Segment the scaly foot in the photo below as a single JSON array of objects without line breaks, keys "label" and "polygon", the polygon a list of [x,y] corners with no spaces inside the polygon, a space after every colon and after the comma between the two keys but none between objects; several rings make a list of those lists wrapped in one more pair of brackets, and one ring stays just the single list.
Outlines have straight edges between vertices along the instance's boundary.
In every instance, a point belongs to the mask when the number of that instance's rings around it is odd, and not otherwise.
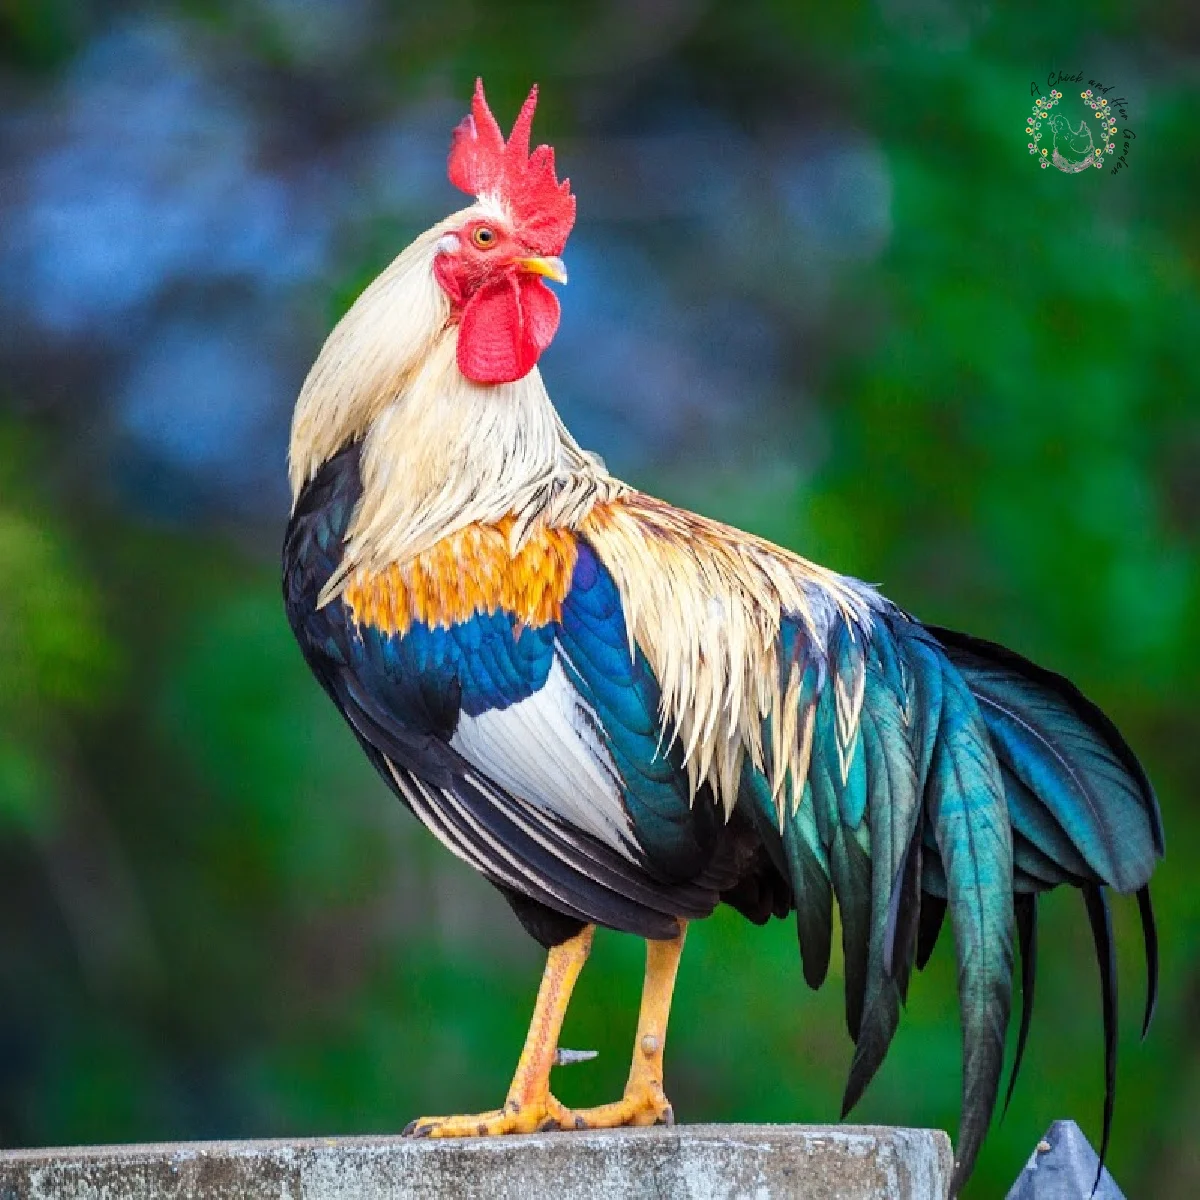
[{"label": "scaly foot", "polygon": [[416,1137],[448,1138],[532,1133],[572,1127],[572,1119],[567,1109],[552,1094],[522,1102],[510,1098],[501,1109],[477,1114],[418,1118],[407,1125],[402,1133]]},{"label": "scaly foot", "polygon": [[602,1129],[630,1126],[674,1125],[673,1110],[660,1085],[651,1078],[629,1086],[621,1100],[592,1108],[570,1110],[552,1095],[520,1104],[510,1099],[502,1109],[482,1113],[441,1117],[423,1117],[410,1122],[403,1133],[415,1137],[446,1138],[519,1134],[564,1130]]},{"label": "scaly foot", "polygon": [[630,1082],[621,1100],[596,1107],[569,1111],[570,1124],[564,1124],[562,1128],[597,1129],[631,1126],[674,1125],[673,1109],[664,1092],[660,1082],[653,1079],[643,1079]]}]

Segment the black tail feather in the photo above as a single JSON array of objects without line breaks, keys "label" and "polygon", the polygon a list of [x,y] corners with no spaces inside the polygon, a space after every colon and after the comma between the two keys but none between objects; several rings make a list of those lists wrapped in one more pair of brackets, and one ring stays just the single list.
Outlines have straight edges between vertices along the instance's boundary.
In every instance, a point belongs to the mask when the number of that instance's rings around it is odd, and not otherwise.
[{"label": "black tail feather", "polygon": [[1006,1114],[1011,1101],[1025,1050],[1032,1015],[1036,974],[1037,944],[1037,896],[1033,894],[1015,895],[1014,904],[1017,933],[1022,966],[1022,1011],[1015,1052],[1003,1110]]},{"label": "black tail feather", "polygon": [[942,929],[947,907],[946,898],[923,891],[920,908],[916,956],[916,964],[919,970],[924,970],[933,952]]},{"label": "black tail feather", "polygon": [[1084,898],[1091,927],[1100,971],[1103,1014],[1105,1066],[1105,1091],[1103,1115],[1103,1126],[1096,1185],[1099,1181],[1109,1145],[1115,1098],[1117,1043],[1117,982],[1115,948],[1112,934],[1111,913],[1105,890],[1092,884],[1081,889]]},{"label": "black tail feather", "polygon": [[1159,970],[1159,954],[1157,930],[1149,886],[1147,885],[1137,891],[1137,897],[1143,932],[1147,970],[1147,996],[1142,1028],[1143,1040],[1147,1034],[1157,1006]]}]

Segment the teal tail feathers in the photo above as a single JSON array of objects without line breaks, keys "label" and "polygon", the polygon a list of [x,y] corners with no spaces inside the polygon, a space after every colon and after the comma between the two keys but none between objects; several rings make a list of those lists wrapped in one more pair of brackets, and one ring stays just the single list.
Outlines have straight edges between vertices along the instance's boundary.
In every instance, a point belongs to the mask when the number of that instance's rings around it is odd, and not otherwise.
[{"label": "teal tail feathers", "polygon": [[1014,940],[1020,952],[1022,1010],[1006,1104],[1011,1097],[1029,1029],[1036,966],[1037,896],[1063,882],[1081,889],[1100,964],[1105,1042],[1104,1155],[1111,1125],[1115,1076],[1116,980],[1106,891],[1137,894],[1145,939],[1149,982],[1143,1027],[1152,1016],[1157,984],[1157,939],[1147,881],[1163,851],[1162,823],[1154,793],[1138,761],[1107,717],[1066,680],[997,645],[919,624],[888,605],[875,611],[868,628],[834,617],[824,648],[808,645],[800,622],[786,622],[780,639],[784,672],[800,672],[799,704],[811,721],[811,754],[798,805],[791,779],[780,811],[761,772],[745,771],[743,797],[791,881],[805,979],[819,987],[828,969],[834,899],[841,916],[847,1027],[856,1045],[843,1102],[843,1116],[854,1106],[882,1062],[897,1026],[912,968],[926,965],[948,914],[957,956],[963,1051],[962,1115],[956,1150],[955,1192],[970,1174],[997,1101],[1012,994]]},{"label": "teal tail feathers", "polygon": [[1100,1157],[1102,1164],[1109,1144],[1115,1096],[1117,995],[1116,967],[1107,890],[1136,895],[1141,916],[1147,967],[1147,991],[1142,1023],[1143,1037],[1149,1028],[1157,998],[1158,945],[1148,880],[1164,851],[1164,835],[1158,802],[1143,768],[1110,719],[1065,677],[1043,669],[1002,646],[943,629],[930,629],[977,698],[1000,765],[1013,829],[1015,890],[1022,961],[1022,1015],[1008,1096],[1015,1084],[1031,1016],[1036,955],[1036,907],[1038,894],[1063,882],[1078,887],[1083,894],[1100,973],[1104,1035],[1105,1086]]}]

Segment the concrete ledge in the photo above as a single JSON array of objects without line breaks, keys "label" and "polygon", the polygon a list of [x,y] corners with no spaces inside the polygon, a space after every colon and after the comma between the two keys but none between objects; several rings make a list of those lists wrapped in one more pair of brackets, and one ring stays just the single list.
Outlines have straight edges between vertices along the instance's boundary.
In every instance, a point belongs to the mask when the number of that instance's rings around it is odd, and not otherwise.
[{"label": "concrete ledge", "polygon": [[666,1128],[540,1134],[514,1138],[419,1141],[392,1137],[196,1143],[9,1151],[0,1153],[0,1200],[385,1200],[444,1198],[456,1200],[524,1200],[544,1196],[557,1200],[727,1200],[789,1198],[811,1200],[942,1200],[947,1195],[953,1163],[949,1138],[940,1131],[861,1126],[797,1126],[697,1125]]}]

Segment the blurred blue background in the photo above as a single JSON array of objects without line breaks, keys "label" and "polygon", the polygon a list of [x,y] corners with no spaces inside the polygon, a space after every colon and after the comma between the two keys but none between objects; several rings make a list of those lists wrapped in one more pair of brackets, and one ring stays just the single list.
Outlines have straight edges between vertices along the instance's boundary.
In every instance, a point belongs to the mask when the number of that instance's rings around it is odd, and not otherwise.
[{"label": "blurred blue background", "polygon": [[[541,957],[487,885],[442,851],[384,790],[304,667],[281,612],[276,561],[287,510],[284,457],[291,403],[324,335],[355,295],[416,234],[463,202],[445,179],[445,149],[478,72],[505,126],[533,80],[543,85],[538,123],[580,199],[561,331],[541,367],[575,434],[632,482],[874,581],[918,615],[1003,641],[1072,677],[1113,714],[1147,764],[1165,808],[1169,856],[1156,881],[1164,948],[1164,998],[1150,1040],[1137,1044],[1143,975],[1134,918],[1117,913],[1124,995],[1113,1171],[1131,1197],[1200,1195],[1200,897],[1191,868],[1200,850],[1200,305],[1199,9],[1161,5],[856,0],[845,4],[642,2],[527,4],[186,0],[157,4],[0,0],[0,1142],[11,1144],[394,1131],[418,1113],[489,1107],[500,1099],[519,1048]],[[840,965],[820,996],[805,991],[791,926],[755,930],[725,911],[690,933],[667,1064],[675,1108],[683,1120],[834,1120],[851,1051],[841,1022]],[[970,1194],[1000,1195],[1052,1118],[1074,1116],[1098,1139],[1102,1077],[1099,991],[1080,899],[1066,893],[1046,903],[1038,1000],[1025,1072],[1007,1120],[992,1131]],[[915,984],[895,1047],[856,1115],[863,1120],[956,1127],[959,1078],[953,956],[947,943]],[[1111,84],[1128,103],[1128,168],[1070,175],[1036,168],[1025,147],[1031,87],[1059,69]],[[623,1082],[640,981],[642,945],[602,934],[563,1038],[602,1053],[558,1082],[567,1103],[611,1100]]]}]

